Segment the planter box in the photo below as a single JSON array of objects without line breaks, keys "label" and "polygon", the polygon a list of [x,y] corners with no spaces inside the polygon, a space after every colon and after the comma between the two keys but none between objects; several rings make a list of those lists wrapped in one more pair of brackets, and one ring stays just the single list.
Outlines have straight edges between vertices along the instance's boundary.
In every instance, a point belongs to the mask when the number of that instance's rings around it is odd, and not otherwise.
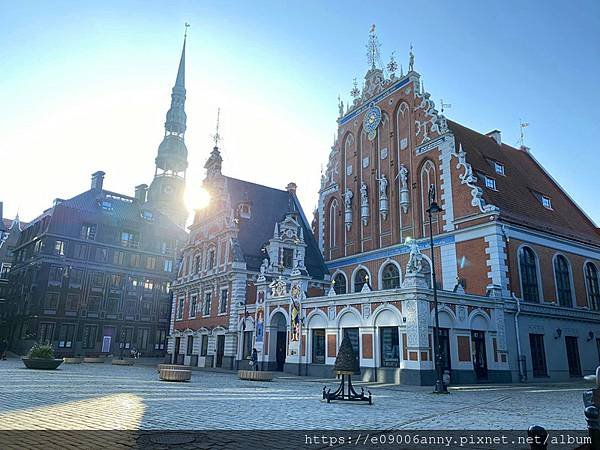
[{"label": "planter box", "polygon": [[106,358],[102,357],[85,357],[83,360],[84,363],[104,363]]},{"label": "planter box", "polygon": [[186,367],[181,365],[173,364],[159,364],[157,367],[157,373],[161,373],[159,372],[163,369],[185,369]]},{"label": "planter box", "polygon": [[189,381],[191,378],[191,370],[182,368],[173,369],[169,368],[165,368],[159,370],[159,376],[160,380],[167,381],[171,381],[180,382]]},{"label": "planter box", "polygon": [[65,364],[79,364],[83,362],[83,358],[79,357],[64,357],[63,360]]},{"label": "planter box", "polygon": [[48,370],[52,370],[56,369],[63,363],[63,359],[45,358],[33,358],[23,357],[22,360],[25,366],[29,369]]},{"label": "planter box", "polygon": [[122,359],[124,360],[117,359],[113,359],[112,361],[112,365],[133,366],[133,360],[129,359]]},{"label": "planter box", "polygon": [[243,380],[260,381],[272,381],[273,377],[273,372],[264,371],[242,370],[238,370],[238,377]]}]

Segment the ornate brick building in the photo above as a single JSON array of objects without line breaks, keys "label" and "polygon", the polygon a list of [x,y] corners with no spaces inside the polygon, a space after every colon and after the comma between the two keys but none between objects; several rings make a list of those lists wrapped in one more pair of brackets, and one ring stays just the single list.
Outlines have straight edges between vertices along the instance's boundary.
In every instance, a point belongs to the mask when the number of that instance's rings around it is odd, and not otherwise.
[{"label": "ornate brick building", "polygon": [[[238,368],[247,365],[252,349],[257,347],[263,367],[281,370],[298,356],[290,355],[289,342],[300,339],[298,333],[288,336],[291,313],[287,284],[291,282],[297,292],[321,296],[327,284],[325,280],[327,269],[296,195],[296,184],[290,183],[284,191],[232,178],[222,174],[222,160],[218,146],[218,127],[215,145],[205,166],[207,173],[203,186],[210,194],[210,206],[196,211],[188,244],[184,249],[182,266],[177,280],[173,286],[173,304],[169,348],[173,361],[195,366],[208,367]],[[275,297],[270,294],[272,290],[278,293]]]},{"label": "ornate brick building", "polygon": [[[254,251],[241,251],[235,238],[244,228],[243,213],[250,204],[253,208],[270,198],[264,190],[247,200],[241,182],[220,175],[220,157],[216,148],[207,165],[207,182],[217,202],[210,211],[197,213],[183,274],[179,278],[170,351],[187,364],[214,365],[213,355],[230,355],[231,360],[244,360],[253,346],[258,347],[261,366],[312,375],[329,376],[343,335],[349,336],[358,357],[362,379],[401,383],[432,384],[434,377],[434,343],[433,272],[436,276],[439,304],[441,366],[450,372],[452,383],[505,382],[524,380],[562,380],[595,370],[600,358],[600,294],[598,276],[600,265],[600,234],[596,226],[534,158],[527,147],[515,148],[503,143],[498,130],[483,134],[446,119],[437,109],[414,68],[414,56],[411,49],[406,75],[392,58],[383,70],[377,38],[373,29],[369,37],[369,66],[361,90],[356,82],[351,92],[354,101],[345,108],[340,100],[337,137],[329,155],[312,226],[314,236],[328,269],[283,272],[281,279],[274,270],[283,255],[274,253],[278,234],[266,231],[285,217],[282,209],[265,224],[264,237],[249,235]],[[206,321],[190,320],[188,310],[202,311],[202,282],[209,291]],[[220,314],[215,300],[222,288],[235,295]],[[428,210],[433,200],[442,208],[429,223]],[[304,229],[307,252],[313,237]],[[262,255],[269,255],[261,271]],[[428,245],[433,234],[433,256]],[[226,335],[215,343],[214,334]]]}]

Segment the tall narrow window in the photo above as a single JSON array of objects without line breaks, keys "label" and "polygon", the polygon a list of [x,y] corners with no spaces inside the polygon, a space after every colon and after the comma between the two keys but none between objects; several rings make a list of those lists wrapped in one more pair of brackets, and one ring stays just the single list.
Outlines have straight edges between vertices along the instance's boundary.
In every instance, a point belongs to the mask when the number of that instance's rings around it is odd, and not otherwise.
[{"label": "tall narrow window", "polygon": [[367,271],[363,269],[359,269],[355,275],[354,286],[354,292],[361,292],[365,284],[368,284],[368,275]]},{"label": "tall narrow window", "polygon": [[211,312],[212,293],[208,291],[205,295],[204,303],[203,308],[203,315],[205,316],[209,316]]},{"label": "tall narrow window", "polygon": [[556,285],[557,291],[558,301],[561,306],[569,307],[573,306],[572,292],[570,278],[569,264],[566,258],[558,254],[554,260],[554,268]]},{"label": "tall narrow window", "polygon": [[530,341],[531,359],[532,369],[534,377],[543,377],[547,376],[547,372],[545,352],[544,345],[543,334],[530,334],[529,337]]},{"label": "tall narrow window", "polygon": [[312,329],[312,364],[325,364],[325,329]]},{"label": "tall narrow window", "polygon": [[343,274],[339,273],[334,277],[334,290],[336,294],[346,294],[347,292],[347,287],[346,278]]},{"label": "tall narrow window", "polygon": [[222,289],[220,293],[220,297],[219,304],[218,313],[221,314],[226,313],[227,309],[228,291],[228,289]]},{"label": "tall narrow window", "polygon": [[185,299],[183,296],[179,298],[177,307],[176,318],[177,320],[181,320],[183,317],[184,299]]},{"label": "tall narrow window", "polygon": [[[429,220],[427,212],[429,205],[429,190],[432,185],[434,188],[435,192],[437,192],[436,172],[434,163],[429,160],[422,166],[420,179],[421,183],[420,190],[421,188],[421,204],[422,216],[423,232],[425,235],[429,235],[428,226]],[[432,222],[437,222],[437,214],[432,214]]]},{"label": "tall narrow window", "polygon": [[571,377],[580,377],[582,373],[579,353],[578,346],[578,341],[577,337],[571,336],[565,336],[565,341],[569,373]]},{"label": "tall narrow window", "polygon": [[395,264],[389,263],[384,267],[382,274],[382,289],[397,289],[400,285],[400,278],[399,271]]},{"label": "tall narrow window", "polygon": [[329,211],[329,234],[330,240],[329,245],[331,249],[337,246],[337,225],[338,207],[338,203],[336,198],[331,203]]},{"label": "tall narrow window", "polygon": [[190,303],[189,318],[193,318],[196,316],[197,302],[197,294],[192,294],[190,298]]},{"label": "tall narrow window", "polygon": [[521,275],[522,295],[524,301],[539,303],[540,300],[537,271],[537,263],[535,253],[528,247],[522,247],[519,253],[520,271]]},{"label": "tall narrow window", "polygon": [[585,273],[587,292],[589,308],[593,310],[600,310],[600,287],[598,279],[598,272],[596,267],[593,263],[589,262],[585,265]]},{"label": "tall narrow window", "polygon": [[379,327],[380,335],[381,359],[381,367],[399,367],[399,344],[398,327]]}]

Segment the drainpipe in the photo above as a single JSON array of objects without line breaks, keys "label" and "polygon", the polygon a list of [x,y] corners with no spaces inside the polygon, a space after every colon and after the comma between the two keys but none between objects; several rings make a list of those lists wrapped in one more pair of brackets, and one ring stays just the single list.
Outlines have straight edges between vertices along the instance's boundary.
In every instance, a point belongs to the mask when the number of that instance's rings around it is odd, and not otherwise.
[{"label": "drainpipe", "polygon": [[520,336],[518,318],[520,314],[521,310],[520,303],[520,298],[516,297],[514,293],[511,293],[513,298],[517,304],[517,311],[514,316],[515,324],[515,328],[517,348],[518,364],[519,378],[521,383],[524,383],[526,380],[526,376],[523,372],[522,361],[523,356],[522,356],[520,340]]}]

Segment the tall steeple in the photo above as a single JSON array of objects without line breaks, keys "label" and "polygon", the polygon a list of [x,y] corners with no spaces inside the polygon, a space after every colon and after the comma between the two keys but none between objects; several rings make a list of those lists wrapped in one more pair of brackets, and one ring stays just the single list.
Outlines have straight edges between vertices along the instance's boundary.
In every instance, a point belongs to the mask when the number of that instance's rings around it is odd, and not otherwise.
[{"label": "tall steeple", "polygon": [[148,204],[169,216],[177,224],[184,226],[188,215],[184,202],[185,180],[188,163],[187,158],[188,152],[184,140],[187,118],[184,107],[186,98],[185,79],[185,57],[188,25],[186,22],[186,29],[176,80],[171,92],[171,104],[166,116],[164,137],[158,149],[158,153],[155,162],[155,175],[148,192]]}]

